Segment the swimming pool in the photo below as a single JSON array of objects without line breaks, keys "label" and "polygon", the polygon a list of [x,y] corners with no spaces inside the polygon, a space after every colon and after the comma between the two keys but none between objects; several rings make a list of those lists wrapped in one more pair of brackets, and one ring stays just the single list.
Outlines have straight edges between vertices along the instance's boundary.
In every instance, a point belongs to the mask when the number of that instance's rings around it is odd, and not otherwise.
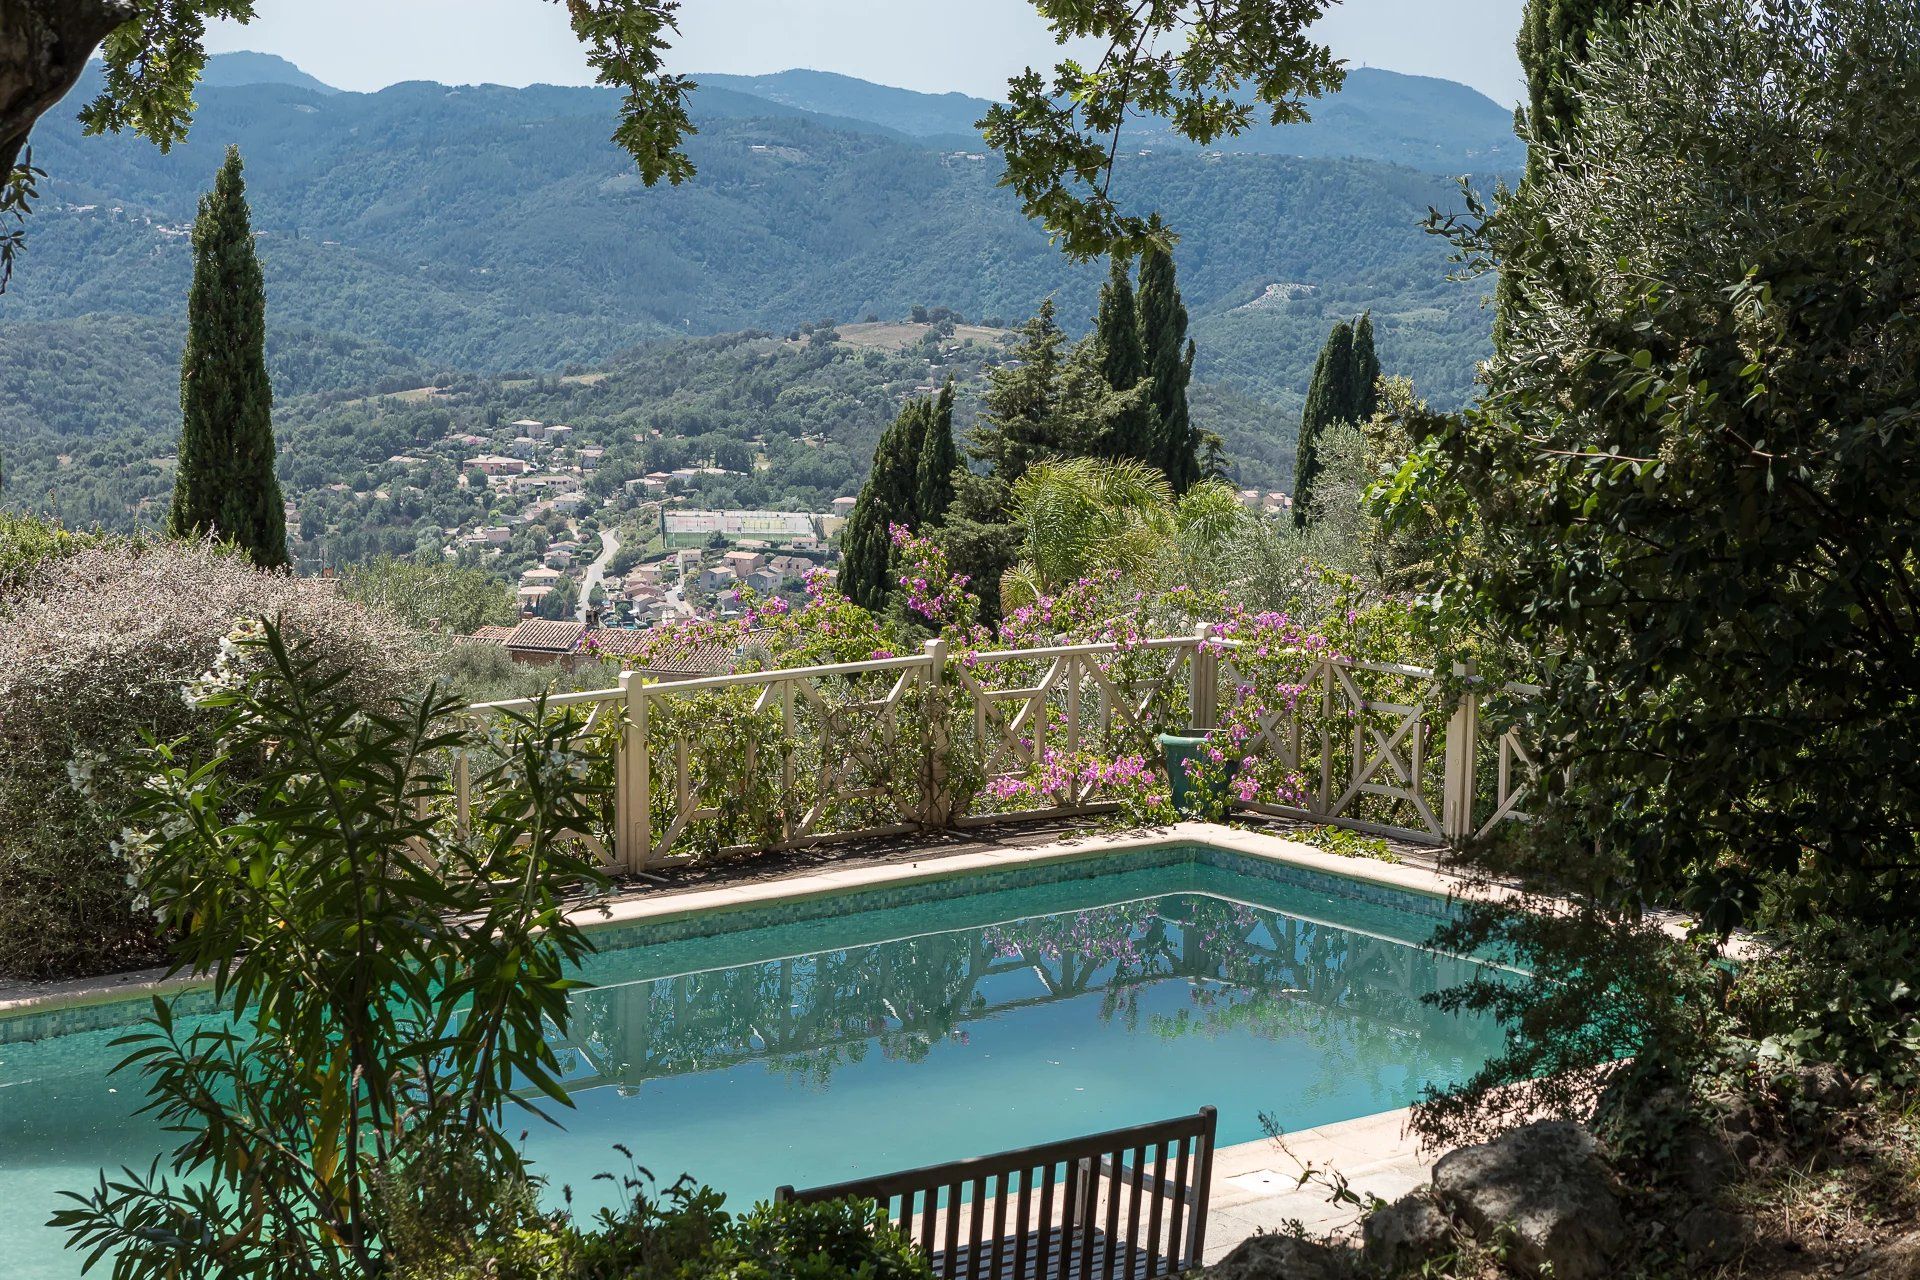
[{"label": "swimming pool", "polygon": [[[666,1182],[685,1170],[744,1204],[786,1182],[804,1187],[1218,1107],[1221,1145],[1261,1138],[1263,1113],[1293,1130],[1405,1106],[1430,1085],[1462,1080],[1503,1045],[1497,1025],[1433,1010],[1420,997],[1470,977],[1476,966],[1420,947],[1449,909],[1443,899],[1209,847],[1178,845],[1015,867],[604,928],[581,975],[594,986],[576,995],[564,1055],[574,1110],[558,1113],[564,1128],[530,1127],[524,1146],[556,1199],[568,1185],[578,1207],[603,1203],[595,1173],[626,1170],[617,1142]],[[80,1270],[44,1222],[62,1190],[86,1188],[102,1168],[145,1163],[168,1145],[154,1127],[130,1116],[141,1100],[137,1080],[108,1078],[112,1040],[144,1007],[131,1003],[0,1020],[0,1250],[9,1280],[66,1280]]]}]

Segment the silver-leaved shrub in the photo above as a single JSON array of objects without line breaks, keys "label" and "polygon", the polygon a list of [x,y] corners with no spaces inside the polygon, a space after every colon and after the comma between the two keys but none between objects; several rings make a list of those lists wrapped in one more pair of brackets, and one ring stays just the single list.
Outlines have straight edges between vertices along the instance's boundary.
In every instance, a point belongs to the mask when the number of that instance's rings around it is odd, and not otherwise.
[{"label": "silver-leaved shrub", "polygon": [[213,719],[190,702],[188,691],[218,666],[223,644],[239,619],[274,617],[329,667],[345,668],[358,689],[390,695],[422,680],[425,660],[416,635],[390,618],[341,597],[331,582],[263,572],[211,545],[111,539],[43,560],[16,579],[0,605],[0,977],[37,978],[105,972],[159,959],[162,951],[153,919],[137,909],[118,845],[131,783],[119,763],[148,736],[159,740],[212,731]]}]

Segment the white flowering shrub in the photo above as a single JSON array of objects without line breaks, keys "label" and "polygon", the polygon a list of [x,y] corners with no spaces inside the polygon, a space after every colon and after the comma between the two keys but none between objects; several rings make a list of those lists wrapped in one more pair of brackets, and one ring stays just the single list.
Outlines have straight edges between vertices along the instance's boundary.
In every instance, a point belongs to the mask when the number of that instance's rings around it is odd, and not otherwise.
[{"label": "white flowering shrub", "polygon": [[425,656],[414,634],[384,615],[342,598],[330,583],[265,572],[207,545],[112,540],[40,563],[0,603],[0,977],[53,977],[109,971],[159,959],[162,950],[155,923],[135,902],[123,814],[133,789],[121,763],[146,740],[212,732],[213,718],[196,706],[198,699],[243,678],[244,650],[235,645],[261,617],[274,617],[330,666],[347,670],[351,687],[369,698],[405,691],[423,679]]}]

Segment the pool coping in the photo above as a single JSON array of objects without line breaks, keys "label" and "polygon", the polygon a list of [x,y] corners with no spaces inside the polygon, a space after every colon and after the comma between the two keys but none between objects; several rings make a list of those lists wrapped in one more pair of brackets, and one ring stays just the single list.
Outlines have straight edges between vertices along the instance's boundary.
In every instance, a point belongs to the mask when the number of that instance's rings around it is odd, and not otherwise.
[{"label": "pool coping", "polygon": [[[1500,900],[1511,896],[1512,890],[1476,886],[1444,872],[1400,863],[1335,854],[1272,833],[1201,822],[1179,822],[1163,827],[1074,836],[1033,846],[1001,846],[958,852],[930,852],[927,857],[771,877],[731,886],[624,894],[568,912],[569,919],[587,929],[679,919],[716,912],[742,910],[775,902],[804,901],[880,886],[902,886],[1016,866],[1050,864],[1172,846],[1202,844],[1251,858],[1442,899]],[[0,1019],[178,993],[209,985],[208,977],[153,968],[94,977],[0,987]]]}]

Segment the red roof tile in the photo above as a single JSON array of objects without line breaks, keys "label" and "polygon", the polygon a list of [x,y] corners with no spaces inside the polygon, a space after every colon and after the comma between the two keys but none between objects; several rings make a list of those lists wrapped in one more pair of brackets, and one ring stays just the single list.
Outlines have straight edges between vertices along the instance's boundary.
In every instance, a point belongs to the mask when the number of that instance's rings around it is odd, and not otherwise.
[{"label": "red roof tile", "polygon": [[581,622],[544,619],[528,619],[515,627],[506,642],[509,648],[547,652],[570,652],[576,649],[586,628]]}]

